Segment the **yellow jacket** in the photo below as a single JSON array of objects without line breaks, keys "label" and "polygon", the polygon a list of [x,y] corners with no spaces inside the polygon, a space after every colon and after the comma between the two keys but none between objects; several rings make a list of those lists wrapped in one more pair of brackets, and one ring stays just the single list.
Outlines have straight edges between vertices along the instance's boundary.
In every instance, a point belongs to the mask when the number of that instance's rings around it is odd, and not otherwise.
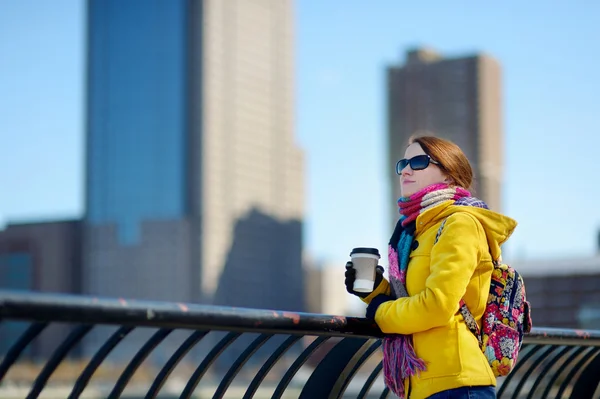
[{"label": "yellow jacket", "polygon": [[[438,392],[463,386],[496,385],[496,380],[475,336],[470,332],[459,312],[459,303],[462,298],[480,326],[490,287],[492,268],[492,256],[497,260],[501,254],[500,245],[507,240],[516,226],[516,222],[510,218],[486,209],[469,206],[459,206],[447,201],[420,214],[416,220],[415,240],[420,244],[410,254],[406,281],[408,297],[382,303],[376,310],[375,321],[384,333],[412,334],[415,353],[426,362],[427,370],[410,379],[410,399],[422,399]],[[389,281],[385,280],[364,301],[368,303],[379,294],[390,295]],[[434,246],[434,240],[443,219],[447,219],[438,241]]]}]

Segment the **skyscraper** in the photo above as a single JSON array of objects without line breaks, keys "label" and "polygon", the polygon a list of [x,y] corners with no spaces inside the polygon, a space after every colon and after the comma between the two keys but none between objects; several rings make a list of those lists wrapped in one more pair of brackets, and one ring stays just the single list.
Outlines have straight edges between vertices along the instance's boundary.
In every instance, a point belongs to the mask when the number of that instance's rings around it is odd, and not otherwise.
[{"label": "skyscraper", "polygon": [[[86,212],[84,290],[90,294],[238,305],[248,304],[244,297],[258,298],[250,302],[255,306],[303,310],[303,284],[301,262],[303,202],[303,153],[294,143],[293,21],[291,0],[90,0],[88,4],[88,68]],[[270,288],[279,300],[268,304],[269,297],[260,296]],[[229,290],[216,291],[223,281]]]},{"label": "skyscraper", "polygon": [[444,58],[432,50],[420,48],[408,51],[406,64],[389,67],[387,72],[388,132],[388,161],[387,168],[390,178],[392,217],[390,223],[392,229],[398,218],[396,201],[400,194],[399,182],[394,166],[398,159],[402,158],[410,136],[424,132],[451,140],[462,148],[474,168],[474,184],[475,194],[486,201],[492,210],[501,211],[501,189],[503,169],[503,139],[501,109],[501,71],[498,62],[486,55],[478,54],[455,58]]}]

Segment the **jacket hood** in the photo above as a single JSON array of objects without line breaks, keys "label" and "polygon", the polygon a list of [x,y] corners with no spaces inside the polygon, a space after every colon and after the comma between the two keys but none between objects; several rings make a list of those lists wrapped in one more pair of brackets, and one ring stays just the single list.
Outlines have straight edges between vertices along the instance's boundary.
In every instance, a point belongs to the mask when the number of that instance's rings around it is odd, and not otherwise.
[{"label": "jacket hood", "polygon": [[512,234],[518,223],[514,219],[488,209],[465,205],[454,205],[452,201],[447,201],[422,213],[417,219],[417,230],[426,229],[455,213],[460,212],[464,212],[469,214],[476,218],[481,224],[485,232],[492,257],[496,260],[500,258],[501,252],[500,247]]}]

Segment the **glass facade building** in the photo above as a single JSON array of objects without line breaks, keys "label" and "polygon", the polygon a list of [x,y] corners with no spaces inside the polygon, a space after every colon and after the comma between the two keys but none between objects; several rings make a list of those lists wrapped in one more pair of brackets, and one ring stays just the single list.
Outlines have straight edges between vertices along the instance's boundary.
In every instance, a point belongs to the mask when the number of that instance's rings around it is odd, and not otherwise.
[{"label": "glass facade building", "polygon": [[117,226],[119,243],[133,244],[140,242],[140,225],[143,220],[179,219],[188,216],[186,203],[187,93],[187,0],[133,0],[129,1],[104,0],[89,2],[88,142],[87,221],[91,225],[113,223]]},{"label": "glass facade building", "polygon": [[[174,301],[187,301],[237,306],[250,303],[259,307],[303,311],[302,234],[303,202],[303,155],[294,138],[293,31],[293,5],[291,0],[88,0],[87,99],[87,157],[85,239],[83,281],[84,293],[103,296]],[[261,300],[264,291],[274,294]],[[251,287],[245,280],[252,275]]]}]

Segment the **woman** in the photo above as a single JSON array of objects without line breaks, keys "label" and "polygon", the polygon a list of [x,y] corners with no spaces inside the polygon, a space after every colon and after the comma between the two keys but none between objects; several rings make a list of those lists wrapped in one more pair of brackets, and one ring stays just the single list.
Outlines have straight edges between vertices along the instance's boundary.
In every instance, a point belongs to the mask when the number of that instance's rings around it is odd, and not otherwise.
[{"label": "woman", "polygon": [[398,201],[400,218],[391,238],[389,248],[389,281],[383,278],[379,266],[373,292],[369,294],[358,293],[353,290],[355,272],[350,261],[346,266],[346,285],[349,292],[360,297],[368,304],[366,317],[373,318],[383,332],[387,334],[383,344],[385,383],[396,395],[412,399],[433,398],[495,398],[496,379],[474,335],[468,328],[458,310],[460,301],[464,301],[480,326],[489,291],[493,267],[492,260],[499,260],[501,255],[500,245],[507,240],[516,226],[516,221],[488,209],[485,203],[471,196],[468,190],[472,183],[473,173],[468,160],[460,148],[450,141],[427,136],[412,139],[396,169],[400,179],[402,197]]}]

